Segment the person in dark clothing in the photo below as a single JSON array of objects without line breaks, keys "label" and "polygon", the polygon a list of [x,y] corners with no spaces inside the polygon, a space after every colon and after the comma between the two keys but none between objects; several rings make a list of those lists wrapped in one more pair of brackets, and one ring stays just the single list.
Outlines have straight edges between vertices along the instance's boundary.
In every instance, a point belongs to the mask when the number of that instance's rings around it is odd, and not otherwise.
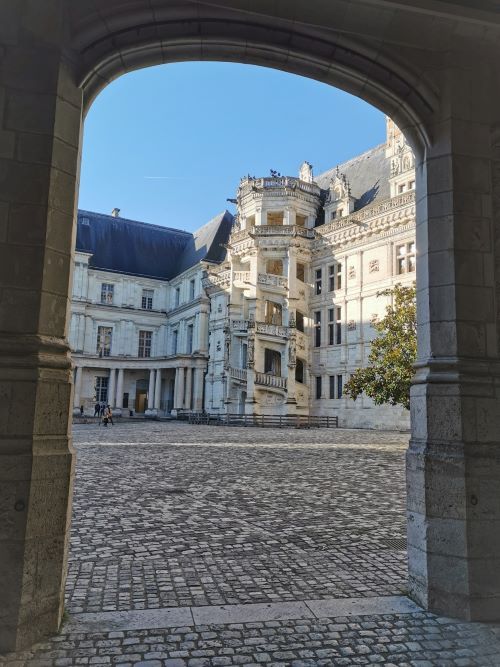
[{"label": "person in dark clothing", "polygon": [[80,407],[80,416],[83,417],[84,413],[84,407],[82,404]]},{"label": "person in dark clothing", "polygon": [[109,423],[114,426],[113,418],[112,413],[111,407],[108,405],[106,409],[105,415],[107,416],[108,420]]},{"label": "person in dark clothing", "polygon": [[105,405],[103,402],[100,407],[100,416],[103,417],[105,412]]},{"label": "person in dark clothing", "polygon": [[101,406],[100,405],[98,402],[96,402],[94,410],[94,417],[99,417],[100,415]]}]

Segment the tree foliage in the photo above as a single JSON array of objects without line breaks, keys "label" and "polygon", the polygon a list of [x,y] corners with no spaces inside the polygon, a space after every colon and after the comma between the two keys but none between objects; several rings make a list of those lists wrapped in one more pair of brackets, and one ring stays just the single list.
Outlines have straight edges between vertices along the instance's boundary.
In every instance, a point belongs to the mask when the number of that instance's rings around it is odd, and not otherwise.
[{"label": "tree foliage", "polygon": [[392,296],[392,304],[386,307],[386,315],[382,318],[373,320],[372,325],[379,335],[372,341],[368,367],[356,369],[346,384],[344,392],[354,400],[363,392],[378,404],[389,403],[393,405],[401,404],[409,410],[410,404],[410,384],[414,373],[413,366],[416,359],[417,348],[416,339],[416,285],[406,286],[399,284],[393,288],[379,292],[376,296]]}]

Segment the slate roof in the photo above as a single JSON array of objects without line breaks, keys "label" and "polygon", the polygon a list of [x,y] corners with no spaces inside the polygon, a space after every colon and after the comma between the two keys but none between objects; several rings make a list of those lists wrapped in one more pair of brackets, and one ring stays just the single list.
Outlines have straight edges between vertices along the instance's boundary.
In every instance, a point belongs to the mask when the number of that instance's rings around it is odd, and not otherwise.
[{"label": "slate roof", "polygon": [[[390,174],[390,158],[385,157],[386,144],[383,143],[350,160],[338,165],[339,171],[345,174],[351,187],[352,196],[356,199],[354,210],[358,210],[379,200],[385,199],[390,196],[389,182]],[[330,181],[335,174],[337,166],[317,176],[314,179],[322,189],[328,190]]]},{"label": "slate roof", "polygon": [[177,266],[177,274],[186,270],[198,262],[202,260],[218,263],[222,262],[226,255],[226,250],[222,245],[228,242],[229,237],[233,223],[234,217],[229,211],[226,210],[216,216],[193,234],[187,244]]},{"label": "slate roof", "polygon": [[78,210],[76,250],[92,254],[89,265],[101,270],[166,280],[170,280],[178,274],[201,260],[218,262],[224,260],[225,250],[219,244],[227,242],[233,219],[231,214],[226,211],[209,222],[194,234],[180,230],[83,210]]}]

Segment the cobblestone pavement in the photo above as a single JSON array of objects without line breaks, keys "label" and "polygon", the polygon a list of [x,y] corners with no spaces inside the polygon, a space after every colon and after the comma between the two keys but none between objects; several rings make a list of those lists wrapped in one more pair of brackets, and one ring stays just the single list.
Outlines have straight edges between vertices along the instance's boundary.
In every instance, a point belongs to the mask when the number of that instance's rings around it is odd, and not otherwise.
[{"label": "cobblestone pavement", "polygon": [[460,623],[426,613],[386,614],[135,630],[74,632],[81,612],[110,612],[190,606],[338,598],[367,598],[404,593],[406,574],[404,495],[404,459],[407,435],[340,430],[279,430],[191,426],[175,423],[138,423],[105,428],[80,424],[73,429],[78,458],[66,607],[73,622],[57,636],[25,653],[3,656],[7,667],[63,667],[73,665],[142,665],[146,667],[212,667],[230,665],[295,667],[380,664],[419,667],[500,665],[500,626]]},{"label": "cobblestone pavement", "polygon": [[406,583],[406,551],[391,549],[388,540],[405,536],[404,481],[405,436],[357,431],[237,428],[193,426],[181,423],[148,423],[112,427],[77,426],[74,433],[78,459],[71,552],[67,592],[68,611],[73,613],[193,605],[296,600],[334,596],[347,597],[400,594]]}]

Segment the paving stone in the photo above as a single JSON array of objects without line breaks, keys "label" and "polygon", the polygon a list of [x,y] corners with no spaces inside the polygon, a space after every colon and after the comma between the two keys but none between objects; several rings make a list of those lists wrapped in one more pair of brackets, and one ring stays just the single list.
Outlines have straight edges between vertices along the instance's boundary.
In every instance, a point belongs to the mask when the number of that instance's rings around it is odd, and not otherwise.
[{"label": "paving stone", "polygon": [[[170,667],[223,667],[237,665],[276,667],[308,667],[382,664],[386,667],[500,667],[500,625],[469,624],[400,606],[406,577],[406,553],[389,549],[384,541],[405,534],[404,459],[407,444],[400,434],[334,430],[309,432],[193,427],[180,423],[148,423],[117,426],[108,432],[84,425],[75,429],[74,438],[78,454],[67,597],[70,618],[58,636],[35,646],[32,651],[7,656],[6,667],[67,667],[79,665],[142,665]],[[251,613],[257,609],[307,609],[305,618],[285,616],[264,620]],[[237,604],[242,614],[216,617],[215,610]],[[189,606],[206,608],[193,620]],[[169,487],[185,488],[185,494],[167,494]],[[174,618],[168,608],[180,614]]]}]

